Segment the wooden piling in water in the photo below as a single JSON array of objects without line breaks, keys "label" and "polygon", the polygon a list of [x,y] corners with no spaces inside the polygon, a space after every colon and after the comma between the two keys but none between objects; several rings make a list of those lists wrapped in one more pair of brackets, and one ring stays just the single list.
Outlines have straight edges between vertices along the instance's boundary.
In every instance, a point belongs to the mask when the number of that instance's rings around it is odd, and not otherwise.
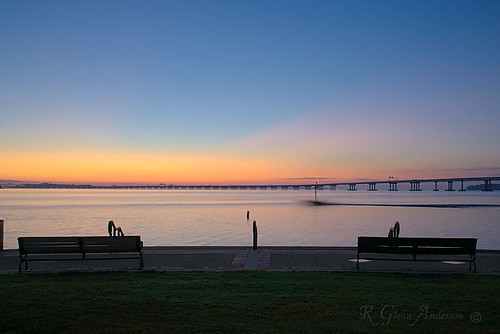
[{"label": "wooden piling in water", "polygon": [[253,249],[254,251],[257,250],[257,242],[258,238],[257,227],[256,221],[253,221]]},{"label": "wooden piling in water", "polygon": [[0,252],[3,251],[4,232],[4,220],[0,220]]}]

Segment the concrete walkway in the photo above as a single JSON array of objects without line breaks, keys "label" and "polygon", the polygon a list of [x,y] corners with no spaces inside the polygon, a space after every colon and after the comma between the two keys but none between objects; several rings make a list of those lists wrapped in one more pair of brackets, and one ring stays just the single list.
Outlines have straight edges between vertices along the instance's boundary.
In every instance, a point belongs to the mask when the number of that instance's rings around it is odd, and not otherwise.
[{"label": "concrete walkway", "polygon": [[[277,271],[356,271],[356,248],[352,247],[262,247],[255,251],[248,247],[146,247],[144,251],[145,271],[231,271],[254,270]],[[463,262],[458,257],[449,262],[379,261],[361,261],[359,271],[382,272],[444,273],[469,274],[475,274],[468,270],[468,264]],[[31,272],[96,271],[138,270],[139,260],[115,260],[111,261],[95,260],[29,262]],[[477,274],[500,275],[500,251],[478,251],[476,259]],[[6,250],[0,252],[0,273],[5,274],[18,272],[19,259],[18,250]]]}]

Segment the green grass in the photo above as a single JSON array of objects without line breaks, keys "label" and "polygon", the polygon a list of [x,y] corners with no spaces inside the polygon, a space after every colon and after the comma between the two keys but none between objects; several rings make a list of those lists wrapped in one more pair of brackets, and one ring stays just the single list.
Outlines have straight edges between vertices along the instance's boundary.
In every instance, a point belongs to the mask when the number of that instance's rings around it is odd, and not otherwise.
[{"label": "green grass", "polygon": [[349,332],[362,333],[393,332],[460,333],[497,332],[500,327],[500,276],[367,273],[288,272],[199,272],[83,273],[0,275],[0,333],[176,333],[195,332],[260,333]]}]

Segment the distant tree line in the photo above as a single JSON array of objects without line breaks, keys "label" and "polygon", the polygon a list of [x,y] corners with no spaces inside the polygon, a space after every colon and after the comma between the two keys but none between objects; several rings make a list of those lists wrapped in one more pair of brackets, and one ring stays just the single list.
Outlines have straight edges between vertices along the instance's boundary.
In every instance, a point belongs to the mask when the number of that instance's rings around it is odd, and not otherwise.
[{"label": "distant tree line", "polygon": [[86,185],[64,184],[42,183],[32,184],[29,183],[25,184],[19,184],[11,187],[15,188],[19,188],[38,189],[92,189],[96,187],[92,185]]},{"label": "distant tree line", "polygon": [[[481,185],[472,185],[467,187],[466,189],[469,190],[476,190],[480,191],[485,190],[485,185],[483,184],[479,184]],[[500,190],[500,184],[491,184],[491,190]]]}]

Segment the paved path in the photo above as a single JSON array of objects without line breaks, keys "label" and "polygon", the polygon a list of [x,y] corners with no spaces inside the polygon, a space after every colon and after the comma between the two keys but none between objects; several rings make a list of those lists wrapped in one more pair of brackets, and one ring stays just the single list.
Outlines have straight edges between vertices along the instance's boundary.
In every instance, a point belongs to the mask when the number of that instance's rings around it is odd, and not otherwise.
[{"label": "paved path", "polygon": [[[333,248],[321,247],[263,247],[254,252],[250,247],[146,247],[144,253],[145,270],[164,271],[228,271],[251,270],[282,271],[292,270],[299,271],[356,271],[356,248],[337,247]],[[468,270],[468,264],[458,261],[447,263],[438,262],[388,261],[367,261],[360,264],[361,271],[377,272],[382,271],[388,272],[441,273],[474,274]],[[115,261],[65,261],[43,262],[30,262],[31,272],[90,271],[138,270],[138,260],[117,260]],[[500,251],[478,251],[476,261],[478,274],[500,275]],[[0,252],[0,273],[18,273],[19,258],[18,250],[8,250]]]}]

